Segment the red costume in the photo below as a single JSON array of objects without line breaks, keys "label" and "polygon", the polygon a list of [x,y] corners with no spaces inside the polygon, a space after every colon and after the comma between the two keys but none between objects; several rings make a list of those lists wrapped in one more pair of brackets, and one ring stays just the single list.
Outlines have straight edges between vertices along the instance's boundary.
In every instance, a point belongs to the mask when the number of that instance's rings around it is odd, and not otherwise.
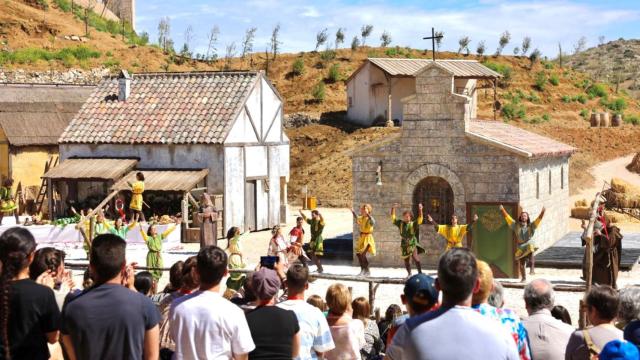
[{"label": "red costume", "polygon": [[290,231],[289,236],[292,237],[296,237],[295,242],[291,244],[291,251],[297,256],[301,256],[303,252],[302,248],[304,243],[303,236],[304,238],[304,229],[302,228],[295,227]]}]

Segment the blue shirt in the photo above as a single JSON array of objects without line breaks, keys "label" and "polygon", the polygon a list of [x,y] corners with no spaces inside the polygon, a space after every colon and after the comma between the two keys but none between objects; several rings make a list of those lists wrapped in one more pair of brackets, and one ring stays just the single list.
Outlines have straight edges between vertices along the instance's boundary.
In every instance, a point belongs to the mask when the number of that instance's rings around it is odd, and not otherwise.
[{"label": "blue shirt", "polygon": [[300,325],[300,348],[299,355],[295,360],[309,360],[318,358],[316,352],[324,353],[335,348],[335,347],[327,321],[322,312],[317,308],[307,303],[303,300],[286,300],[276,305],[283,309],[290,310],[295,313]]}]

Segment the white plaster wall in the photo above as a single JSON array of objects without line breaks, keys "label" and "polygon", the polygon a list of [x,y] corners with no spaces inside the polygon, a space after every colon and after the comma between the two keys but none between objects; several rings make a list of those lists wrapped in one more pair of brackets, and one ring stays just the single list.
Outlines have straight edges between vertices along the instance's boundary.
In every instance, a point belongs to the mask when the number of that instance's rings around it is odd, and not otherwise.
[{"label": "white plaster wall", "polygon": [[411,77],[406,77],[402,78],[396,78],[392,79],[392,120],[398,119],[401,123],[403,119],[403,104],[401,100],[406,97],[415,94],[415,78]]},{"label": "white plaster wall", "polygon": [[262,83],[257,83],[247,100],[245,104],[251,118],[256,128],[257,134],[257,139],[262,139],[262,127],[263,127],[261,119],[262,115],[261,93],[263,88]]},{"label": "white plaster wall", "polygon": [[270,204],[269,203],[269,192],[266,191],[265,187],[265,183],[268,179],[256,180],[256,217],[257,229],[266,229],[271,227],[269,219]]},{"label": "white plaster wall", "polygon": [[371,119],[369,116],[370,87],[369,78],[369,72],[372,67],[370,63],[367,63],[362,70],[347,83],[347,105],[348,103],[348,96],[352,97],[352,107],[348,107],[347,111],[348,119],[352,122],[360,125],[367,126],[371,125]]},{"label": "white plaster wall", "polygon": [[287,216],[285,204],[281,204],[280,199],[280,178],[284,177],[288,179],[289,175],[289,160],[290,152],[289,145],[280,145],[276,146],[269,146],[268,150],[269,154],[269,166],[270,170],[269,177],[269,201],[270,205],[269,214],[269,223],[271,226],[282,223]]},{"label": "white plaster wall", "polygon": [[276,94],[266,82],[263,78],[261,83],[262,91],[262,123],[263,121],[262,140],[267,136],[267,131],[269,130],[270,126],[277,117],[282,115],[278,111],[281,106],[281,102]]},{"label": "white plaster wall", "polygon": [[473,79],[454,79],[454,91],[459,94],[467,96],[471,98],[471,101],[469,105],[470,111],[469,115],[472,119],[477,117],[477,92],[476,88],[477,84],[477,80]]},{"label": "white plaster wall", "polygon": [[256,177],[268,177],[268,169],[267,150],[265,146],[247,146],[244,148],[245,154],[245,160],[246,164],[245,173],[247,178]]},{"label": "white plaster wall", "polygon": [[226,186],[224,192],[224,229],[228,229],[232,226],[238,226],[245,230],[244,227],[245,182],[244,165],[244,153],[242,147],[224,147],[224,174]]},{"label": "white plaster wall", "polygon": [[259,143],[259,135],[255,132],[257,131],[252,124],[246,111],[243,109],[240,113],[232,128],[229,132],[225,141],[227,143]]}]

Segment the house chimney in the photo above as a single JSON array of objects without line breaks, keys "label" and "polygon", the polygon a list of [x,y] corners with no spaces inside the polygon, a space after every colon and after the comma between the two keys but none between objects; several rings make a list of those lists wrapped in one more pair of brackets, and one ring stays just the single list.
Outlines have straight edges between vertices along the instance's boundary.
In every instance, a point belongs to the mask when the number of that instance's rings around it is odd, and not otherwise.
[{"label": "house chimney", "polygon": [[131,89],[131,77],[126,70],[122,69],[118,77],[118,101],[126,101],[130,95]]}]

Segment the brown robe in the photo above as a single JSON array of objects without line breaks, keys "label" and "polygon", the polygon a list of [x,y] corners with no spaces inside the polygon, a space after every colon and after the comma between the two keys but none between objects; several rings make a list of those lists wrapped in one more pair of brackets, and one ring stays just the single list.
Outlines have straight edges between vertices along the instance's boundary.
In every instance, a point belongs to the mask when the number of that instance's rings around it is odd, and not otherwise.
[{"label": "brown robe", "polygon": [[[601,235],[594,236],[594,247],[595,251],[593,255],[592,280],[592,284],[609,285],[617,289],[617,280],[621,257],[622,248],[621,243],[623,237],[618,227],[610,225],[607,228],[608,239],[603,230]],[[586,280],[586,252],[583,262],[583,276]]]},{"label": "brown robe", "polygon": [[201,220],[200,229],[200,246],[201,248],[206,246],[213,245],[217,246],[217,226],[218,214],[209,197],[208,194],[203,194],[202,208],[198,214],[199,219]]}]

